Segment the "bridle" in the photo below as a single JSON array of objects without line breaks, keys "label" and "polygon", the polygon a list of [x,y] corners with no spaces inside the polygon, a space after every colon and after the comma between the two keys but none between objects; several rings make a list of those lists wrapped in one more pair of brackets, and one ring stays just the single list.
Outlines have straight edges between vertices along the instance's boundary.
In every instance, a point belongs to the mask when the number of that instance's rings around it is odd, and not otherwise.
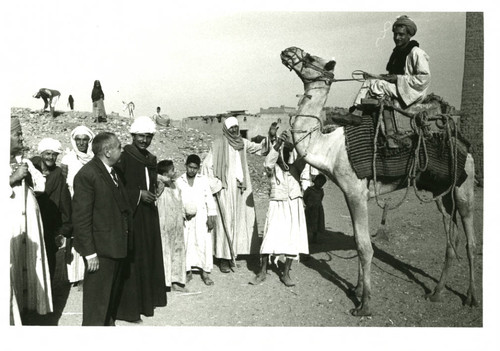
[{"label": "bridle", "polygon": [[[318,81],[324,81],[328,86],[335,82],[357,81],[362,82],[364,81],[364,72],[360,70],[353,71],[350,79],[336,79],[334,73],[324,68],[314,64],[314,59],[310,54],[306,53],[301,49],[296,47],[291,47],[281,52],[281,61],[290,71],[295,70],[302,80],[306,83],[310,83]],[[305,78],[302,70],[309,68],[319,73],[319,76],[314,78]],[[295,67],[300,64],[302,64],[300,70]]]},{"label": "bridle", "polygon": [[[295,47],[290,47],[281,52],[281,61],[290,71],[294,69],[304,83],[310,83],[322,81],[328,86],[335,82],[354,81],[364,81],[364,72],[357,70],[352,73],[352,79],[335,79],[335,75],[330,70],[332,70],[334,66],[329,70],[316,65],[313,57],[299,48]],[[304,115],[300,114],[295,116],[290,115],[289,124],[290,122],[290,131],[294,133],[299,133],[303,134],[299,139],[293,142],[294,148],[301,142],[317,130],[323,131],[323,125],[321,120],[318,116],[312,115]],[[293,129],[293,125],[292,118],[297,117],[315,118],[318,122],[315,126],[307,130],[303,130]],[[306,69],[311,69],[319,73],[318,77],[310,78],[306,78],[303,71]],[[311,95],[307,94],[310,89],[321,89],[325,87],[311,87],[303,94],[303,98],[306,97],[310,99]],[[307,149],[302,157],[307,155]],[[301,65],[300,69],[296,66]]]},{"label": "bridle", "polygon": [[[325,69],[314,64],[314,60],[310,54],[306,53],[301,49],[296,47],[291,47],[281,52],[281,58],[282,62],[285,66],[291,70],[294,69],[298,73],[305,83],[308,83],[318,81],[323,81],[329,85],[336,80],[333,73]],[[303,74],[303,70],[307,68],[313,69],[321,74],[315,78],[305,78]],[[300,64],[302,64],[300,71],[295,67]]]}]

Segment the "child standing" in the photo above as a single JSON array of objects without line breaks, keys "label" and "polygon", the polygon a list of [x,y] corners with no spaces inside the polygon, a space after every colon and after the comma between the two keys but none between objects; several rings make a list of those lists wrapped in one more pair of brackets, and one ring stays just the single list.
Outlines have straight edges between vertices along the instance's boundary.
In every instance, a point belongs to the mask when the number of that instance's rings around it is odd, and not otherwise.
[{"label": "child standing", "polygon": [[308,187],[305,191],[303,197],[305,207],[305,211],[309,241],[311,243],[317,243],[317,238],[319,233],[323,233],[325,229],[324,211],[322,203],[324,195],[323,187],[326,182],[326,177],[322,174],[318,174],[313,181],[313,185]]},{"label": "child standing", "polygon": [[185,287],[186,281],[186,262],[184,232],[184,211],[180,191],[175,183],[175,168],[172,160],[163,160],[158,163],[158,207],[164,260],[164,266],[166,286],[171,287],[172,291],[188,292]]},{"label": "child standing", "polygon": [[187,282],[192,278],[192,269],[199,270],[202,281],[209,286],[215,284],[209,276],[213,266],[213,240],[211,231],[214,226],[217,214],[216,209],[216,205],[210,187],[208,177],[198,174],[201,162],[199,156],[192,154],[187,157],[186,164],[186,172],[176,180],[176,184],[180,190],[184,207],[185,220],[184,225],[184,234],[186,242],[186,265],[185,269],[189,272],[187,276]]}]

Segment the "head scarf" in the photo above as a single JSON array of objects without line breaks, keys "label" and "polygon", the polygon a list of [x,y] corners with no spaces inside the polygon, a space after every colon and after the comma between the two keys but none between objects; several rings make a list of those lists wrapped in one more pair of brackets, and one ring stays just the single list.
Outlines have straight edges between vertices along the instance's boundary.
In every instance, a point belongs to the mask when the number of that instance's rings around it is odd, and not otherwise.
[{"label": "head scarf", "polygon": [[235,136],[227,130],[233,126],[238,125],[238,120],[234,117],[229,117],[224,121],[223,128],[223,137],[215,141],[213,148],[213,156],[214,172],[215,176],[221,180],[223,188],[227,189],[227,178],[226,180],[229,158],[229,147],[231,147],[238,152],[241,165],[242,175],[242,180],[241,185],[242,189],[246,189],[247,185],[246,173],[245,170],[247,166],[246,149],[245,151],[243,138],[239,135]]},{"label": "head scarf", "polygon": [[52,151],[56,153],[60,153],[62,152],[62,148],[61,143],[57,140],[50,138],[44,138],[39,142],[38,147],[38,152],[41,153],[48,150]]},{"label": "head scarf", "polygon": [[409,18],[409,17],[405,15],[401,15],[403,16],[398,17],[394,23],[392,27],[392,30],[394,33],[395,27],[400,26],[405,26],[407,29],[408,33],[411,37],[415,35],[417,31],[417,27],[414,21]]},{"label": "head scarf", "polygon": [[150,117],[146,116],[140,116],[135,119],[130,128],[130,133],[133,134],[154,134],[156,131],[156,125],[155,123]]},{"label": "head scarf", "polygon": [[[95,136],[95,135],[88,127],[81,125],[83,126],[79,126],[72,130],[71,135],[71,142],[73,150],[76,154],[77,158],[82,164],[86,164],[89,161],[94,157],[92,150],[92,142]],[[78,135],[86,135],[90,137],[87,152],[85,153],[79,151],[76,144],[75,137]]]},{"label": "head scarf", "polygon": [[224,122],[224,126],[225,125],[227,129],[229,129],[234,126],[239,126],[237,118],[233,116],[229,116],[231,117],[226,118]]},{"label": "head scarf", "polygon": [[226,139],[233,149],[238,150],[236,151],[242,150],[244,146],[242,137],[238,134],[239,135],[235,136],[229,132],[229,129],[234,126],[238,126],[238,120],[234,117],[229,117],[224,121],[223,128],[223,134]]},{"label": "head scarf", "polygon": [[188,156],[186,161],[186,165],[191,164],[189,163],[194,163],[200,166],[201,162],[201,160],[199,156],[195,154],[192,154]]},{"label": "head scarf", "polygon": [[102,98],[104,101],[104,94],[102,90],[102,87],[99,80],[95,80],[94,85],[92,91],[91,97],[93,102],[97,101]]},{"label": "head scarf", "polygon": [[13,118],[11,118],[11,134],[17,133],[21,131],[22,131],[21,125],[19,119],[20,118],[15,117]]},{"label": "head scarf", "polygon": [[419,43],[415,40],[411,40],[403,49],[397,46],[394,48],[392,53],[386,66],[386,69],[389,74],[403,75],[405,72],[406,59],[414,47],[419,47]]}]

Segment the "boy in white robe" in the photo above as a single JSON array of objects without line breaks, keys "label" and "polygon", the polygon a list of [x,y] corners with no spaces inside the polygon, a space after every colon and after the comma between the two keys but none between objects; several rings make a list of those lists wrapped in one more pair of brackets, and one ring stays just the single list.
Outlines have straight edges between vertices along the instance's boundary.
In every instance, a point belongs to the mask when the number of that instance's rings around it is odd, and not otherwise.
[{"label": "boy in white robe", "polygon": [[209,276],[213,266],[213,241],[211,231],[215,224],[215,219],[217,215],[216,206],[209,183],[208,177],[197,173],[200,169],[201,159],[196,155],[189,155],[186,161],[186,173],[182,174],[176,181],[176,185],[180,190],[185,213],[184,230],[184,234],[186,250],[186,269],[188,273],[187,279],[188,281],[192,278],[191,269],[199,269],[201,278],[206,285],[213,285],[214,283]]}]

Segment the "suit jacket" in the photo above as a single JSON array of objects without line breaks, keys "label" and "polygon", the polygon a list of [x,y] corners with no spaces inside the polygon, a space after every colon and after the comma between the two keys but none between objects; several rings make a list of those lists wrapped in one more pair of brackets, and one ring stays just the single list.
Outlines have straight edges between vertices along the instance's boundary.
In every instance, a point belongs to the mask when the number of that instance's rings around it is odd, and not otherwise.
[{"label": "suit jacket", "polygon": [[114,183],[104,164],[97,156],[81,168],[74,178],[74,195],[72,203],[73,210],[72,215],[74,242],[75,249],[84,257],[95,253],[99,256],[117,259],[126,257],[131,228],[132,212],[129,206],[123,184],[118,180],[118,188]]}]

